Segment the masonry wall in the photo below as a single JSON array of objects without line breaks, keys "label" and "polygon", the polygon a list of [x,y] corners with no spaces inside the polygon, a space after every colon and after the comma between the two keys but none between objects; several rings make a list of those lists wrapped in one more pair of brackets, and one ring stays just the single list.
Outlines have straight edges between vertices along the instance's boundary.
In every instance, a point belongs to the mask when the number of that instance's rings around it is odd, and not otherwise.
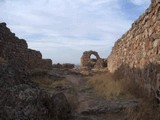
[{"label": "masonry wall", "polygon": [[151,0],[151,4],[144,14],[140,16],[138,20],[135,21],[132,25],[131,29],[124,34],[115,44],[109,57],[108,58],[108,67],[109,71],[113,73],[119,70],[122,70],[125,75],[131,77],[137,81],[143,83],[142,85],[150,91],[159,89],[160,91],[160,0]]},{"label": "masonry wall", "polygon": [[52,68],[52,61],[49,59],[42,59],[42,56],[40,52],[35,50],[28,49],[28,46],[25,40],[19,38],[15,36],[15,34],[11,32],[9,28],[7,28],[5,23],[0,23],[0,57],[5,59],[5,60],[9,62],[13,65],[20,67],[32,69],[48,69]]}]

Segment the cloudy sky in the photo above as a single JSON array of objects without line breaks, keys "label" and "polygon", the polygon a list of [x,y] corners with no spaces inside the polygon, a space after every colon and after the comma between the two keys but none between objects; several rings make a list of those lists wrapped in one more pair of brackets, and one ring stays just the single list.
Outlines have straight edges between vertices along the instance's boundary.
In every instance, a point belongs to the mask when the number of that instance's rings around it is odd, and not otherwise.
[{"label": "cloudy sky", "polygon": [[26,39],[28,43],[30,48],[38,50],[42,52],[44,58],[51,58],[54,63],[76,63],[76,64],[80,62],[80,58],[83,52],[87,50],[94,50],[98,52],[100,56],[105,58],[109,55],[114,44],[117,39],[129,29],[131,25],[145,10],[150,4],[150,0],[0,0],[0,22],[6,22],[8,27],[20,38]]}]

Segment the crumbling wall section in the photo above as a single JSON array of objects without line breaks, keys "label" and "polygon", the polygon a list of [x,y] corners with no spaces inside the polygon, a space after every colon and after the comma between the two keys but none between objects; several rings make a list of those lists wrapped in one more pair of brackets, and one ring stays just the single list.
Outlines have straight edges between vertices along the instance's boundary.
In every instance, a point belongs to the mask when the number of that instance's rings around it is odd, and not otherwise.
[{"label": "crumbling wall section", "polygon": [[42,57],[41,53],[38,51],[33,50],[29,49],[28,50],[28,45],[25,40],[19,38],[15,36],[15,34],[11,32],[9,28],[6,27],[6,23],[0,23],[0,57],[5,59],[7,61],[14,65],[25,68],[34,69],[48,69],[52,68],[52,61],[50,60],[43,60]]},{"label": "crumbling wall section", "polygon": [[[90,69],[94,69],[92,68],[97,69],[99,69],[107,67],[107,61],[104,59],[100,58],[99,54],[95,51],[89,50],[91,51],[87,51],[83,52],[83,54],[81,58],[81,66],[80,64],[81,68]],[[93,55],[97,58],[96,59],[92,59],[91,56],[92,55]]]},{"label": "crumbling wall section", "polygon": [[95,57],[98,59],[96,60],[100,59],[100,57],[96,51],[95,51],[89,50],[91,51],[85,51],[82,56],[81,59],[81,67],[87,67],[91,66],[90,59],[90,58],[92,54],[96,56]]}]

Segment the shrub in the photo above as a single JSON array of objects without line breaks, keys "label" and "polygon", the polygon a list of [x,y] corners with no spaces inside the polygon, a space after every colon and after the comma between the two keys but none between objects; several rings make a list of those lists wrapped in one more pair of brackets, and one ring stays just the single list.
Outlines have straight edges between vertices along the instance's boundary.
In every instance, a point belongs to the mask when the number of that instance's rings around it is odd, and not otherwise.
[{"label": "shrub", "polygon": [[[129,93],[128,89],[130,89],[131,84],[130,82],[132,81],[125,81],[124,79],[118,80],[113,79],[113,75],[109,73],[106,74],[102,73],[104,74],[99,74],[89,78],[88,83],[90,86],[94,88],[96,93],[98,94],[96,95],[103,97],[103,98],[112,99],[125,98],[129,98],[133,96]],[[133,83],[132,84],[133,86]]]}]

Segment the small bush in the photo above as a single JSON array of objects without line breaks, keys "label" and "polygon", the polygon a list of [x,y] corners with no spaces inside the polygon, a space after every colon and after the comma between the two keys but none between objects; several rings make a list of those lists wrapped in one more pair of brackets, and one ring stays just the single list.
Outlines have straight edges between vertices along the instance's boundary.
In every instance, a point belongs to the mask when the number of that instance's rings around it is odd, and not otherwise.
[{"label": "small bush", "polygon": [[109,73],[105,74],[99,74],[94,76],[90,78],[89,77],[88,83],[90,86],[94,88],[97,94],[98,95],[105,98],[110,99],[126,98],[130,98],[133,96],[129,93],[128,89],[129,91],[131,84],[130,86],[131,82],[130,84],[131,81],[125,81],[124,79],[118,80],[113,79],[113,75]]}]

